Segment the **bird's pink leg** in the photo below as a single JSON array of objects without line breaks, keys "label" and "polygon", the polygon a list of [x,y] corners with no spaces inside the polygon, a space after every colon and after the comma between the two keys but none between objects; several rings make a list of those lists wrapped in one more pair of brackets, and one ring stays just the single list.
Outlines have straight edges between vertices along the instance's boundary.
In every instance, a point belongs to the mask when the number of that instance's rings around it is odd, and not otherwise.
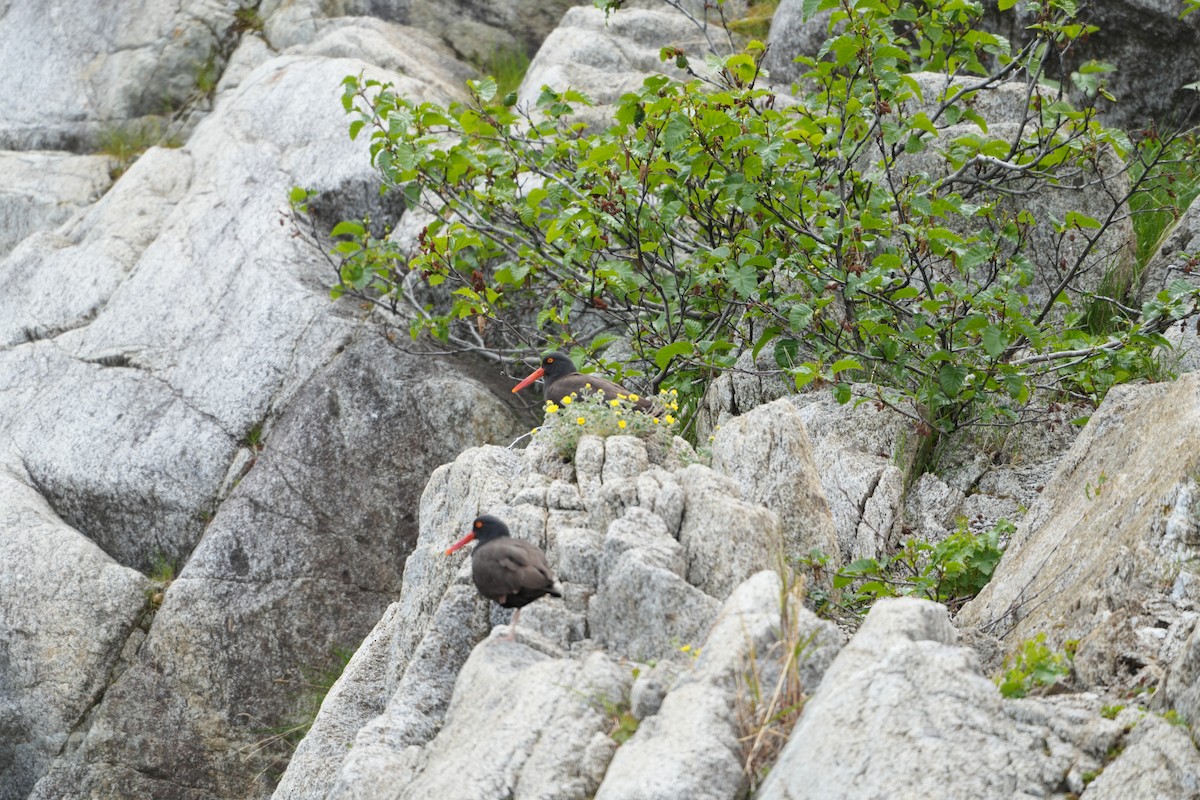
[{"label": "bird's pink leg", "polygon": [[515,632],[521,611],[521,609],[519,608],[515,610],[510,626],[509,632],[506,636],[500,637],[501,640],[506,641],[515,641]]}]

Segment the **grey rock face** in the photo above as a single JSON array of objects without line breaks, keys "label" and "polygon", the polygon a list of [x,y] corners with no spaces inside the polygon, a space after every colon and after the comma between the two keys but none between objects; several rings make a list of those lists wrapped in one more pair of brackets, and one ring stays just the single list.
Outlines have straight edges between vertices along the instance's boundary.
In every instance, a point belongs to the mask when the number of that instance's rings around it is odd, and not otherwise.
[{"label": "grey rock face", "polygon": [[846,562],[863,557],[875,557],[888,545],[893,543],[899,529],[905,468],[916,446],[916,434],[910,421],[898,413],[869,404],[839,404],[828,392],[813,392],[788,399],[796,405],[813,445],[813,456],[834,524],[841,558]]},{"label": "grey rock face", "polygon": [[[56,231],[28,237],[0,266],[0,440],[20,454],[23,476],[57,514],[121,564],[145,570],[158,558],[186,565],[164,598],[144,641],[128,632],[146,602],[137,573],[136,612],[117,607],[98,589],[87,588],[88,601],[111,613],[92,633],[104,645],[77,644],[95,663],[75,684],[87,703],[67,692],[45,717],[41,744],[22,750],[23,796],[65,798],[81,796],[246,798],[270,792],[272,753],[267,728],[294,723],[307,677],[335,666],[334,648],[354,648],[400,589],[400,574],[416,536],[416,505],[430,470],[472,444],[509,438],[512,422],[507,408],[475,381],[458,378],[453,365],[403,355],[327,299],[324,255],[285,225],[286,191],[300,183],[325,192],[330,212],[351,214],[377,196],[377,179],[362,145],[349,142],[336,98],[342,77],[366,70],[416,97],[451,84],[450,69],[439,82],[382,73],[357,60],[292,55],[266,63],[238,79],[181,150],[149,150],[102,198]],[[7,641],[0,685],[24,686],[26,666],[39,660],[39,644],[24,639]],[[383,35],[374,23],[366,35],[376,52],[392,44],[396,64],[406,62],[403,30]],[[16,579],[19,561],[0,562],[0,582]],[[53,631],[58,619],[44,606],[39,625]],[[297,97],[329,97],[332,103],[297,103]]]},{"label": "grey rock face", "polygon": [[[740,498],[733,483],[705,467],[652,466],[643,443],[634,437],[583,437],[575,455],[578,484],[565,480],[541,450],[554,427],[546,426],[524,452],[488,447],[468,451],[434,473],[422,499],[420,541],[407,563],[401,599],[368,640],[371,653],[343,679],[350,702],[328,701],[309,736],[316,743],[299,751],[276,793],[278,798],[489,797],[592,797],[618,747],[608,734],[625,717],[670,732],[653,736],[641,760],[672,747],[686,729],[698,740],[688,759],[720,758],[723,767],[709,777],[717,796],[735,796],[742,781],[730,717],[736,694],[733,677],[749,647],[769,650],[778,635],[780,581],[763,568],[755,553],[782,549],[778,520],[771,511]],[[523,610],[517,645],[486,638],[493,623],[507,621],[506,613],[476,595],[466,563],[441,553],[484,510],[505,519],[514,533],[543,547],[564,586],[564,599],[543,599]],[[796,608],[792,616],[810,629],[814,645],[804,679],[815,685],[841,642],[837,630]],[[660,664],[635,691],[630,660]],[[685,757],[662,766],[660,785],[691,763]],[[325,760],[340,750],[345,754],[335,775]],[[723,623],[708,631],[730,592]],[[749,522],[766,532],[769,542],[743,527]],[[383,712],[364,724],[363,717],[381,706]]]},{"label": "grey rock face", "polygon": [[452,0],[446,3],[435,0],[412,0],[408,23],[438,35],[465,60],[486,62],[493,54],[517,51],[532,54],[554,30],[570,7],[584,4],[579,0],[555,0],[536,2],[532,0],[503,0],[499,2],[482,2],[478,0]]},{"label": "grey rock face", "polygon": [[990,584],[961,612],[960,624],[978,626],[1003,636],[1010,649],[1043,631],[1056,647],[1068,639],[1079,640],[1074,669],[1084,686],[1131,687],[1144,681],[1158,682],[1169,665],[1166,698],[1190,708],[1191,647],[1183,647],[1194,623],[1195,581],[1188,564],[1194,555],[1200,527],[1195,476],[1200,465],[1194,445],[1200,435],[1200,376],[1188,374],[1172,384],[1119,387],[1108,394],[1017,531]]},{"label": "grey rock face", "polygon": [[234,7],[193,0],[176,4],[148,2],[106,2],[83,13],[71,2],[55,2],[11,5],[0,20],[0,50],[4,55],[3,71],[13,86],[39,87],[39,91],[8,91],[0,99],[0,149],[56,149],[80,151],[94,145],[102,129],[147,116],[169,113],[197,92],[199,70],[222,52],[226,37],[233,37]]},{"label": "grey rock face", "polygon": [[830,666],[757,797],[769,800],[812,798],[912,797],[1001,798],[1052,796],[1071,771],[1081,789],[1080,772],[1099,770],[1107,749],[1119,740],[1121,726],[1099,716],[1098,701],[1003,701],[993,683],[981,675],[974,652],[954,645],[956,637],[943,606],[913,599],[880,599],[859,630]]},{"label": "grey rock face", "polygon": [[[663,700],[657,713],[643,722],[633,737],[618,749],[595,796],[599,800],[671,800],[682,797],[717,800],[737,797],[746,790],[739,738],[746,733],[738,728],[735,704],[746,700],[739,696],[738,680],[754,655],[766,662],[780,634],[780,580],[774,572],[761,572],[742,583],[726,601],[695,665],[681,677]],[[806,651],[812,683],[805,688],[815,691],[825,670],[840,647],[840,635],[830,623],[820,621],[803,609],[795,609],[804,632],[797,637],[802,640],[812,637],[813,646]]]},{"label": "grey rock face", "polygon": [[713,444],[713,469],[730,477],[740,486],[745,499],[764,506],[777,514],[783,529],[784,553],[789,558],[806,555],[814,549],[830,554],[837,553],[837,536],[813,453],[813,448],[800,413],[789,400],[779,400],[751,411],[726,423],[717,434]]},{"label": "grey rock face", "polygon": [[[339,360],[300,391],[269,434],[270,444],[224,503],[178,580],[171,586],[138,661],[109,689],[85,742],[85,761],[101,774],[112,764],[134,764],[142,774],[163,775],[221,796],[248,796],[264,791],[252,782],[275,755],[266,749],[253,761],[243,752],[261,739],[262,720],[288,719],[306,674],[328,669],[334,648],[352,649],[399,588],[404,557],[413,544],[402,535],[415,527],[416,490],[431,464],[459,450],[489,425],[503,424],[504,412],[480,389],[462,383],[450,388],[437,379],[422,383],[415,365],[387,367],[396,354],[372,335],[352,344]],[[428,433],[443,414],[465,422],[449,429],[461,438],[430,439]],[[73,775],[56,769],[38,786],[42,796],[54,796]],[[166,797],[173,788],[146,778],[140,791]],[[240,743],[214,752],[204,743],[219,735]],[[412,414],[414,406],[434,416],[424,419]],[[472,413],[482,416],[483,428],[470,423]]]},{"label": "grey rock face", "polygon": [[1172,725],[1153,715],[1147,715],[1137,725],[1126,739],[1124,749],[1096,778],[1081,796],[1081,800],[1122,800],[1126,798],[1190,798],[1200,794],[1200,755],[1186,730]]},{"label": "grey rock face", "polygon": [[700,65],[709,46],[694,24],[683,15],[666,8],[628,8],[606,17],[600,9],[582,6],[568,9],[558,26],[549,34],[529,66],[519,92],[519,105],[533,107],[545,84],[558,91],[573,88],[588,96],[595,105],[590,108],[576,107],[576,117],[595,128],[604,128],[612,124],[613,106],[622,95],[639,89],[647,76],[660,73],[684,79],[685,75],[660,59],[661,49],[670,45],[687,51]]},{"label": "grey rock face", "polygon": [[781,0],[772,19],[767,41],[770,48],[763,65],[770,72],[770,79],[773,84],[786,86],[796,81],[805,69],[793,61],[798,56],[815,57],[830,35],[828,30],[831,11],[816,12],[808,21],[804,19],[803,10],[804,4],[802,0]]},{"label": "grey rock face", "polygon": [[135,650],[141,632],[137,627],[147,609],[150,582],[138,572],[118,564],[78,531],[65,524],[33,487],[19,463],[0,464],[0,607],[0,745],[0,799],[15,800],[26,798],[36,781],[98,703],[110,681],[127,665],[127,645]]},{"label": "grey rock face", "polygon": [[109,173],[115,163],[107,156],[81,156],[60,152],[38,152],[12,153],[0,152],[0,258],[4,257],[14,246],[34,232],[56,228],[78,210],[95,201],[113,184]]},{"label": "grey rock face", "polygon": [[[1092,59],[1117,65],[1117,70],[1106,77],[1109,91],[1117,98],[1116,104],[1104,103],[1100,106],[1105,123],[1129,130],[1144,128],[1150,119],[1164,121],[1173,129],[1196,123],[1195,94],[1182,87],[1195,81],[1200,72],[1200,56],[1196,45],[1200,40],[1200,22],[1192,15],[1181,17],[1181,8],[1169,0],[1117,0],[1080,6],[1079,21],[1099,27],[1068,58],[1062,68],[1072,72]],[[1027,26],[1034,21],[1034,14],[1020,3],[1011,14],[989,15],[989,27],[1010,39],[1017,48],[1027,40]]]}]

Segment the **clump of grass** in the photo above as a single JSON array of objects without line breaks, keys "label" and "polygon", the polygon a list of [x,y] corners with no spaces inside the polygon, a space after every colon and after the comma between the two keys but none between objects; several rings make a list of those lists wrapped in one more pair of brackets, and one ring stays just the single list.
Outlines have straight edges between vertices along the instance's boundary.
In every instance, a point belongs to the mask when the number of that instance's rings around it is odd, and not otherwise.
[{"label": "clump of grass", "polygon": [[203,98],[211,98],[214,94],[221,75],[220,67],[218,61],[218,56],[217,52],[211,52],[205,60],[196,64],[194,68],[194,79],[197,93]]},{"label": "clump of grass", "polygon": [[249,32],[261,32],[264,28],[264,23],[257,8],[253,7],[239,8],[234,13],[234,17],[233,32],[239,34]]},{"label": "clump of grass", "polygon": [[[1136,262],[1140,271],[1154,255],[1167,231],[1200,193],[1200,168],[1186,154],[1194,144],[1183,138],[1166,145],[1161,154],[1165,161],[1175,161],[1178,168],[1147,184],[1146,189],[1131,196],[1129,203],[1137,245]],[[1130,178],[1139,179],[1143,170],[1140,163],[1134,163]],[[1156,149],[1151,155],[1161,155]]]},{"label": "clump of grass", "polygon": [[476,59],[473,64],[482,75],[492,77],[497,84],[497,97],[504,97],[518,89],[530,64],[530,58],[522,48],[515,46],[511,47],[499,47],[483,58]]},{"label": "clump of grass", "polygon": [[277,683],[293,684],[296,703],[293,713],[280,725],[265,727],[259,731],[264,737],[240,749],[239,753],[248,759],[258,757],[264,759],[266,763],[260,775],[268,772],[281,774],[301,740],[306,736],[312,725],[328,692],[340,677],[354,653],[352,649],[334,646],[331,652],[335,662],[332,667],[322,669],[301,667],[299,680],[278,679]]},{"label": "clump of grass", "polygon": [[608,401],[599,393],[586,394],[581,397],[576,393],[564,398],[561,405],[548,400],[544,406],[547,424],[534,431],[536,435],[548,437],[553,450],[565,459],[573,458],[580,439],[585,435],[609,436],[616,435],[631,435],[646,441],[648,449],[668,450],[676,432],[678,405],[676,390],[662,391],[656,401],[658,416],[638,410],[635,405],[639,399],[638,394],[621,395]]},{"label": "clump of grass", "polygon": [[752,649],[745,668],[738,676],[738,695],[735,709],[743,760],[743,768],[752,794],[758,789],[786,743],[803,710],[807,697],[800,674],[800,668],[813,641],[814,632],[806,633],[801,629],[798,612],[804,607],[805,583],[802,578],[786,570],[780,598],[780,638],[762,658]]},{"label": "clump of grass", "polygon": [[162,123],[157,120],[141,120],[109,125],[100,131],[98,139],[97,153],[112,156],[118,164],[109,175],[116,181],[146,150],[153,146],[178,147],[181,143],[174,137],[167,134]]},{"label": "clump of grass", "polygon": [[780,0],[752,0],[748,2],[745,15],[738,19],[729,21],[727,25],[728,29],[747,38],[765,41],[768,36],[772,19],[780,3]]}]

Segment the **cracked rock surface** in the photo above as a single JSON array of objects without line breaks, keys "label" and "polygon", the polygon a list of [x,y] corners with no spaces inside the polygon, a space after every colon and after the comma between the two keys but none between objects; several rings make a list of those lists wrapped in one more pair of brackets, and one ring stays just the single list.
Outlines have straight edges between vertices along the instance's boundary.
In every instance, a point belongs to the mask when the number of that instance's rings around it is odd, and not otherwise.
[{"label": "cracked rock surface", "polygon": [[[789,554],[775,511],[743,499],[736,484],[701,464],[683,465],[686,445],[652,455],[636,437],[584,437],[568,465],[546,451],[554,423],[547,424],[524,452],[490,447],[469,450],[435,472],[422,499],[419,542],[409,560],[399,601],[389,609],[334,689],[275,792],[275,798],[395,798],[454,797],[573,798],[665,798],[666,786],[682,786],[687,796],[735,798],[745,789],[733,716],[738,677],[753,649],[764,655],[779,637],[781,589],[776,573],[764,569],[760,551]],[[562,600],[546,598],[523,609],[517,643],[499,641],[488,633],[509,614],[475,593],[468,562],[442,553],[476,515],[487,512],[505,519],[514,534],[543,546],[565,589]],[[790,618],[807,630],[806,678],[814,687],[842,641],[837,627],[796,606]],[[643,727],[619,750],[608,735],[623,709],[633,710],[635,694]],[[719,535],[737,517],[758,524],[766,541]],[[820,499],[816,478],[797,458],[789,478]],[[689,516],[706,520],[713,536],[700,536]],[[811,518],[827,513],[823,504],[804,509],[788,507]],[[695,564],[724,567],[707,577]],[[654,687],[634,679],[646,670]]]},{"label": "cracked rock surface", "polygon": [[[299,45],[283,56],[251,48],[183,147],[147,150],[97,202],[76,209],[64,225],[28,236],[0,262],[0,517],[0,798],[142,797],[229,800],[269,795],[286,754],[271,731],[295,725],[313,679],[338,665],[338,652],[353,650],[399,591],[406,558],[416,539],[416,506],[430,472],[469,446],[510,439],[515,421],[507,405],[453,364],[398,352],[351,304],[330,303],[324,246],[296,236],[286,214],[289,188],[302,184],[322,193],[325,214],[348,216],[384,209],[364,142],[351,143],[337,99],[343,77],[360,72],[394,82],[408,95],[448,101],[464,70],[423,34],[374,20],[362,25],[370,55],[406,68],[402,76],[349,57],[350,23],[319,25],[307,55]],[[23,16],[14,8],[0,20],[0,40],[9,42]],[[130,57],[157,50],[128,41],[121,51]],[[81,30],[63,29],[80,44]]]}]

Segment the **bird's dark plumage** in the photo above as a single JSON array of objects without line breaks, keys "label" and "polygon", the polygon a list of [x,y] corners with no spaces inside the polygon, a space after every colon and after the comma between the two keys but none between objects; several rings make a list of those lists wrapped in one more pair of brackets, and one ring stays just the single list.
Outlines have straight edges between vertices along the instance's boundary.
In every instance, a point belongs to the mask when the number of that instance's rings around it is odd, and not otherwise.
[{"label": "bird's dark plumage", "polygon": [[512,640],[521,608],[545,595],[562,597],[562,589],[549,567],[545,554],[536,546],[523,540],[512,538],[506,524],[494,516],[482,515],[473,522],[472,529],[468,534],[446,550],[446,555],[454,552],[473,540],[478,542],[472,552],[472,576],[479,593],[506,608],[517,609],[508,638]]},{"label": "bird's dark plumage", "polygon": [[[609,400],[617,399],[618,395],[629,397],[636,394],[610,380],[599,376],[580,373],[569,357],[562,353],[554,352],[543,357],[540,368],[520,382],[512,391],[517,392],[534,382],[539,377],[544,378],[543,392],[545,399],[560,405],[564,398],[573,394],[581,397],[588,394],[599,393]],[[640,410],[650,412],[653,406],[646,398],[639,398],[634,404]]]}]

